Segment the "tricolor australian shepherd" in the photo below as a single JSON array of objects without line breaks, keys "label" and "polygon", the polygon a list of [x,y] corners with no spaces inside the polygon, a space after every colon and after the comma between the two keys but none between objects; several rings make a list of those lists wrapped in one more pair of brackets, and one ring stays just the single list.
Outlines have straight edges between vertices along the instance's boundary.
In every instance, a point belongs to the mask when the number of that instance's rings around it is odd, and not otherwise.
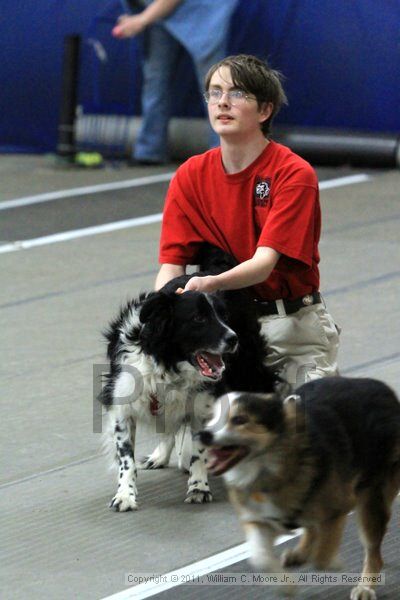
[{"label": "tricolor australian shepherd", "polygon": [[303,527],[304,531],[296,548],[286,551],[280,559],[283,566],[297,566],[310,561],[320,570],[332,567],[340,543],[347,514],[350,510],[356,509],[360,536],[366,551],[361,583],[351,591],[351,600],[375,600],[373,576],[382,569],[381,546],[391,511],[391,506],[400,489],[400,404],[393,391],[377,380],[333,377],[306,383],[285,399],[276,394],[237,394],[222,397],[215,405],[215,422],[199,434],[200,439],[209,449],[209,470],[215,475],[223,475],[233,504],[243,525],[250,546],[253,565],[262,572],[283,572],[274,552],[274,538],[287,530]]},{"label": "tricolor australian shepherd", "polygon": [[[190,276],[183,276],[169,282],[162,290],[143,295],[127,304],[111,324],[107,333],[110,368],[100,399],[108,411],[108,439],[119,468],[118,489],[110,505],[116,512],[137,509],[135,446],[136,423],[144,422],[160,435],[160,443],[151,455],[143,462],[142,467],[152,469],[167,466],[174,445],[175,435],[184,423],[189,424],[193,435],[203,428],[212,415],[214,400],[223,392],[232,389],[257,391],[272,391],[278,378],[265,367],[266,345],[262,336],[253,303],[247,291],[230,292],[209,295],[197,292],[176,293],[179,288],[183,288]],[[190,465],[186,502],[194,503],[210,502],[212,497],[207,479],[207,452],[199,440],[194,437]],[[231,267],[232,259],[217,249],[212,249],[198,258],[203,272],[214,273]]]}]

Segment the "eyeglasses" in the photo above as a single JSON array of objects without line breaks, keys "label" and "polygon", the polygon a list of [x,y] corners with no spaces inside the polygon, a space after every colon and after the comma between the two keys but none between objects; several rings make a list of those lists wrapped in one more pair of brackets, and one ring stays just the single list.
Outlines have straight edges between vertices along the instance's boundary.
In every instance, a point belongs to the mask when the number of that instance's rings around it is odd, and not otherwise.
[{"label": "eyeglasses", "polygon": [[234,106],[242,104],[248,100],[257,100],[257,98],[248,94],[242,90],[232,90],[225,92],[220,89],[211,89],[203,94],[205,101],[209,104],[213,105],[219,103],[223,96],[226,95],[231,105]]}]

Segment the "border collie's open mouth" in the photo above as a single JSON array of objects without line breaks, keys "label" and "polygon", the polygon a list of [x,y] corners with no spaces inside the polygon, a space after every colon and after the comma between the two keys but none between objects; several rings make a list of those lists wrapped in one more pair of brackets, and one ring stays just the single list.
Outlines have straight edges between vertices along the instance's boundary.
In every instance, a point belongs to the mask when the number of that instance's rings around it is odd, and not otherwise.
[{"label": "border collie's open mouth", "polygon": [[219,380],[222,376],[225,366],[224,362],[220,354],[213,354],[209,352],[205,351],[200,351],[195,354],[193,362],[194,365],[199,368],[200,371],[203,376],[215,380]]},{"label": "border collie's open mouth", "polygon": [[208,470],[214,475],[221,475],[234,466],[248,454],[250,450],[244,446],[225,446],[221,447],[209,447]]}]

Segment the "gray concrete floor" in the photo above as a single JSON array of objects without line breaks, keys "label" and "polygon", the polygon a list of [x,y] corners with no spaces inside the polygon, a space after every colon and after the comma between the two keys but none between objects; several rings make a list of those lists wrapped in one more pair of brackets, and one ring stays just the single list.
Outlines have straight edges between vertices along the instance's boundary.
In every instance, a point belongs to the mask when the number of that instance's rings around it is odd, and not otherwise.
[{"label": "gray concrete floor", "polygon": [[[215,503],[203,506],[184,506],[185,478],[173,465],[169,470],[139,473],[140,510],[136,513],[114,514],[107,508],[115,483],[100,453],[100,433],[93,433],[93,366],[104,363],[104,344],[100,332],[126,299],[152,287],[157,266],[158,223],[19,251],[1,254],[0,329],[2,337],[0,366],[3,384],[1,435],[0,521],[3,557],[0,563],[2,598],[100,599],[125,589],[125,572],[168,572],[243,542],[243,537],[220,482],[214,480]],[[340,363],[343,374],[372,376],[386,381],[400,393],[400,304],[399,299],[400,265],[400,173],[396,171],[375,171],[368,182],[321,191],[324,231],[321,244],[322,266],[322,289],[330,310],[343,329]],[[154,184],[143,188],[64,199],[0,212],[0,244],[113,221],[160,212],[167,184]],[[50,156],[0,156],[0,202],[24,196],[172,171],[175,165],[151,169],[136,169],[115,165],[96,171],[56,168]],[[321,181],[353,173],[351,169],[318,169]],[[143,436],[139,440],[139,453],[150,450],[154,441]],[[356,543],[354,552],[362,553]]]}]

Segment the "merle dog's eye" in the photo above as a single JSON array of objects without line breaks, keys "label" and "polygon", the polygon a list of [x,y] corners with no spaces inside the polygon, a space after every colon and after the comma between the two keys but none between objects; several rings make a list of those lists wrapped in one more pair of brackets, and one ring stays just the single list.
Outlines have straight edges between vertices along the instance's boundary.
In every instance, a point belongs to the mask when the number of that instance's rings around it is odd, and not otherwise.
[{"label": "merle dog's eye", "polygon": [[248,418],[243,415],[240,415],[232,417],[231,422],[232,424],[236,426],[245,424],[248,422]]}]

